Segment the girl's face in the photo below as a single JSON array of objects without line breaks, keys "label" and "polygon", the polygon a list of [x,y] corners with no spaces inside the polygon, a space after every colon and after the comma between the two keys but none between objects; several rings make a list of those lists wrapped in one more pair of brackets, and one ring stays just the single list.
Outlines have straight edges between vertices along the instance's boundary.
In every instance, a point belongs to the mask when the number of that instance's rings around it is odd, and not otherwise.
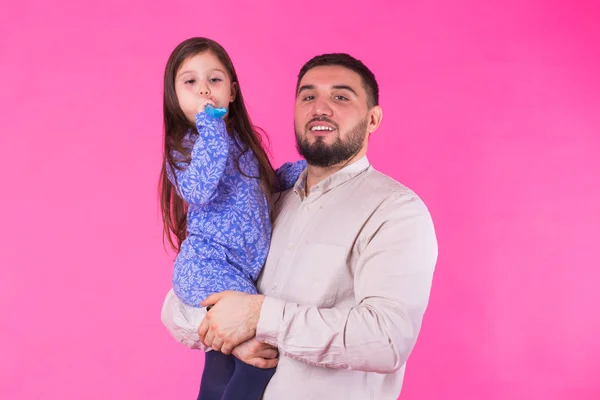
[{"label": "girl's face", "polygon": [[190,122],[195,125],[195,116],[197,112],[197,104],[201,97],[207,98],[213,101],[217,108],[224,107],[229,109],[229,103],[235,101],[236,84],[232,82],[225,68],[216,56],[207,51],[188,58],[182,63],[176,74],[175,81],[175,90],[180,107]]}]

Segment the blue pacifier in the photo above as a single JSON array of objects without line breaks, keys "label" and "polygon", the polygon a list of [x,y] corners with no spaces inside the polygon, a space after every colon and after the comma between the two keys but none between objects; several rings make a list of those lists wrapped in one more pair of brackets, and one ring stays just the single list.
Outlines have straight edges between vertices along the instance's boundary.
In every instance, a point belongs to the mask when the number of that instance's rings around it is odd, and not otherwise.
[{"label": "blue pacifier", "polygon": [[216,119],[223,118],[223,116],[227,113],[228,109],[226,108],[214,108],[212,105],[208,104],[210,105],[206,105],[205,110],[204,110],[207,115],[211,117]]}]

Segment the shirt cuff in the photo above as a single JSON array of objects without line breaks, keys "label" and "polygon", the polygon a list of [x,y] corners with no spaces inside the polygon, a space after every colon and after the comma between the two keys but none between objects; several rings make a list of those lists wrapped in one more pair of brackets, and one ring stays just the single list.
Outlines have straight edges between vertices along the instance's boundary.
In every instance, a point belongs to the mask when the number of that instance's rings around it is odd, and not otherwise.
[{"label": "shirt cuff", "polygon": [[286,303],[285,301],[270,297],[265,296],[264,299],[260,314],[256,332],[256,339],[260,342],[269,344],[276,347],[278,346],[278,338],[282,319]]}]

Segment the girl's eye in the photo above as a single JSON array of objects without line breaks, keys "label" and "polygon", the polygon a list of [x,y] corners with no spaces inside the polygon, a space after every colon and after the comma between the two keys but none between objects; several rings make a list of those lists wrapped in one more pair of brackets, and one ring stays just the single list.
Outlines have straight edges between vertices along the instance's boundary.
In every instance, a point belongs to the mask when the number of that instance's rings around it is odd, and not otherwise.
[{"label": "girl's eye", "polygon": [[217,82],[222,81],[222,79],[220,78],[213,78],[209,80],[214,83]]},{"label": "girl's eye", "polygon": [[195,79],[191,79],[184,82],[186,84],[192,84],[196,82],[196,81]]}]

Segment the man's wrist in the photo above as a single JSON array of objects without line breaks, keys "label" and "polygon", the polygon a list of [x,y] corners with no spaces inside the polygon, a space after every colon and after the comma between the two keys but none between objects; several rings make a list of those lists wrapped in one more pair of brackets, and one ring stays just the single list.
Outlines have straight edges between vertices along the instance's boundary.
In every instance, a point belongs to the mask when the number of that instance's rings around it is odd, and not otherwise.
[{"label": "man's wrist", "polygon": [[258,294],[256,295],[251,295],[252,300],[251,307],[251,314],[249,319],[251,328],[256,332],[259,320],[261,311],[264,301],[264,295]]}]

